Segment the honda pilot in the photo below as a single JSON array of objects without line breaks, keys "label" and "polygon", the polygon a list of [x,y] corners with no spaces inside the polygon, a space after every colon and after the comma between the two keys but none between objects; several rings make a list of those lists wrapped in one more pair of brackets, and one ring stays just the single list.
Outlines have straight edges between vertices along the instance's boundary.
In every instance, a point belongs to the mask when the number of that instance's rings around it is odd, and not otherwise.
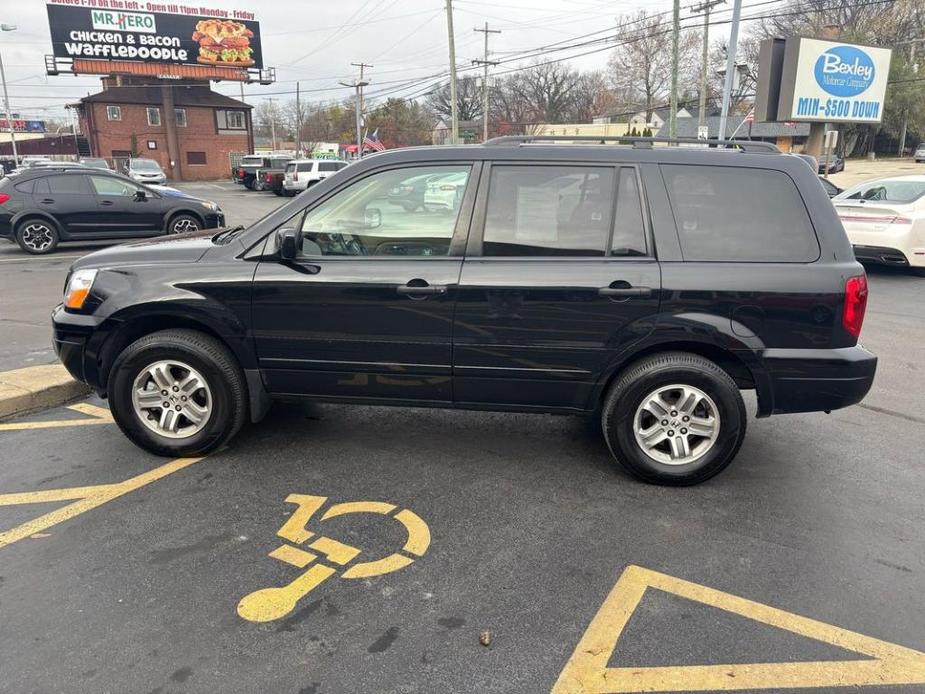
[{"label": "honda pilot", "polygon": [[[109,399],[113,417],[126,435],[144,449],[165,456],[199,456],[228,442],[246,421],[258,422],[275,398],[298,398],[325,402],[546,413],[597,417],[615,462],[644,481],[673,485],[696,484],[718,473],[733,460],[745,437],[747,416],[741,390],[757,392],[757,417],[843,408],[860,401],[872,385],[877,359],[858,344],[867,300],[867,280],[828,197],[810,166],[761,142],[678,147],[648,138],[628,138],[612,144],[549,141],[534,137],[505,137],[478,146],[408,148],[368,156],[248,226],[109,248],[75,261],[67,277],[64,301],[53,313],[55,350],[71,373]],[[395,191],[433,180],[453,183],[436,207],[394,204]]]}]

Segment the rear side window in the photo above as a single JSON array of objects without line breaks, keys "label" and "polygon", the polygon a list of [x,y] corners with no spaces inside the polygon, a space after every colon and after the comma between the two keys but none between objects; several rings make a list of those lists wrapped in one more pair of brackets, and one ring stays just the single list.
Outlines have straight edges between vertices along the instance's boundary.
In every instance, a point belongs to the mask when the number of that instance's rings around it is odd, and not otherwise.
[{"label": "rear side window", "polygon": [[617,203],[612,240],[610,246],[610,255],[618,257],[646,256],[646,241],[645,228],[639,187],[635,169],[623,166],[620,170],[617,192]]},{"label": "rear side window", "polygon": [[314,164],[310,162],[308,163],[301,163],[297,165],[297,171],[302,172],[311,172],[313,168]]},{"label": "rear side window", "polygon": [[340,168],[336,162],[319,162],[319,172],[331,172],[336,171]]},{"label": "rear side window", "polygon": [[614,196],[614,169],[606,167],[552,166],[492,166],[483,239],[482,256],[604,256],[613,220]]},{"label": "rear side window", "polygon": [[686,261],[762,262],[811,262],[819,257],[819,246],[803,201],[791,178],[778,171],[736,167],[677,165],[662,165],[661,169],[667,188],[677,226],[683,256]]},{"label": "rear side window", "polygon": [[86,177],[82,175],[63,175],[59,176],[52,176],[47,179],[49,188],[50,194],[87,194],[89,191],[86,185]]},{"label": "rear side window", "polygon": [[29,180],[17,184],[13,187],[18,191],[23,193],[32,194],[34,185],[34,180]]}]

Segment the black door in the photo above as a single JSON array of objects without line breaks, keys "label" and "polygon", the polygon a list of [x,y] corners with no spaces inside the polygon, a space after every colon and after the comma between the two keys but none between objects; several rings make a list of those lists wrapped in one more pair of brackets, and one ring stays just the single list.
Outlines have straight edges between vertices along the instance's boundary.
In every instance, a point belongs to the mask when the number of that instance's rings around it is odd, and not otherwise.
[{"label": "black door", "polygon": [[97,213],[95,218],[98,232],[102,235],[127,236],[151,235],[164,230],[162,198],[129,181],[114,176],[92,175],[88,177],[96,196]]},{"label": "black door", "polygon": [[661,272],[650,251],[637,171],[632,167],[589,165],[493,165],[483,176],[473,231],[461,276],[454,331],[454,397],[457,404],[580,410],[588,407],[591,390],[621,350],[652,330],[649,318],[657,314]]},{"label": "black door", "polygon": [[[261,261],[255,273],[253,300],[253,326],[260,365],[271,392],[369,400],[451,402],[451,344],[453,313],[478,168],[468,163],[439,166],[394,168],[376,171],[346,183],[292,222],[303,232],[300,257],[294,262]],[[436,212],[410,211],[389,201],[388,194],[396,185],[424,173],[442,175],[466,192],[454,207]]]},{"label": "black door", "polygon": [[56,174],[36,180],[33,190],[33,200],[38,208],[51,214],[62,226],[65,233],[69,236],[90,236],[95,229],[96,199],[90,188],[88,177],[82,172]]}]

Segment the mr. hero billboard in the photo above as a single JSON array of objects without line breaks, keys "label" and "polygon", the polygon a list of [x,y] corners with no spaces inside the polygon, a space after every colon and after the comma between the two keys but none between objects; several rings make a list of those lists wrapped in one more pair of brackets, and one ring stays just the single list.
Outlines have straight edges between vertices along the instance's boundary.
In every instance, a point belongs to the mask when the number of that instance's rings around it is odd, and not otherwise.
[{"label": "mr. hero billboard", "polygon": [[888,49],[807,38],[788,38],[786,42],[780,86],[780,98],[777,115],[778,121],[880,122],[883,116],[883,106],[888,79],[892,51]]},{"label": "mr. hero billboard", "polygon": [[[127,2],[122,5],[133,7],[131,11],[110,8],[98,0],[60,1],[47,4],[47,9],[54,56],[59,58],[124,61],[237,68],[262,68],[262,60],[259,25],[251,12],[179,5],[165,5],[140,2]],[[151,6],[172,8],[180,12],[145,12]]]}]

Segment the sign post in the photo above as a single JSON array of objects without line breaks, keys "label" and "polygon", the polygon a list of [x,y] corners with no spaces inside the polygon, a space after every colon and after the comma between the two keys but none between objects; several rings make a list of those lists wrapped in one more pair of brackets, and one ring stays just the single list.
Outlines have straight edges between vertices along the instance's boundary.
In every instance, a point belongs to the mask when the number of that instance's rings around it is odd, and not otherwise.
[{"label": "sign post", "polygon": [[825,165],[824,176],[827,180],[829,176],[830,156],[837,144],[839,131],[835,130],[826,130],[824,137]]}]

